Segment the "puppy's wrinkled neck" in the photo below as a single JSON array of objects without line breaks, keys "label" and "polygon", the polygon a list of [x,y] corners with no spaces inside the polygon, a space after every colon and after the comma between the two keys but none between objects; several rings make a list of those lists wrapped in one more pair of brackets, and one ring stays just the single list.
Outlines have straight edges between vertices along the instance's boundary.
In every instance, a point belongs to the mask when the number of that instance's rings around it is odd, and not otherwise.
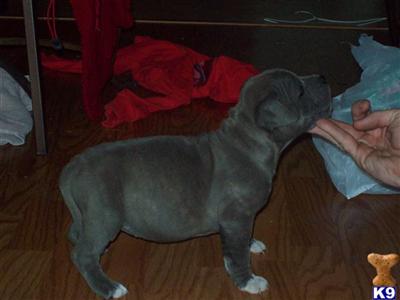
[{"label": "puppy's wrinkled neck", "polygon": [[256,126],[255,127],[254,120],[242,114],[235,114],[235,112],[231,112],[229,117],[223,121],[219,129],[212,133],[212,138],[217,143],[221,144],[224,148],[238,151],[244,153],[255,161],[262,163],[266,161],[274,158],[279,155],[281,146],[275,143],[270,135]]}]

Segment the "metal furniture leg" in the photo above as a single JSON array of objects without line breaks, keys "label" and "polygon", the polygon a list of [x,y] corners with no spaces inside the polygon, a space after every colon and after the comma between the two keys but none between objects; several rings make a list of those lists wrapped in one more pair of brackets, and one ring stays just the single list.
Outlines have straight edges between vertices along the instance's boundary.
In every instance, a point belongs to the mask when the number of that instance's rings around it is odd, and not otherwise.
[{"label": "metal furniture leg", "polygon": [[39,67],[37,49],[35,31],[33,7],[32,0],[22,0],[23,4],[23,8],[26,40],[31,87],[31,93],[33,110],[34,120],[34,124],[36,139],[36,151],[38,155],[43,155],[47,154],[47,150],[45,132],[44,120],[42,102]]}]

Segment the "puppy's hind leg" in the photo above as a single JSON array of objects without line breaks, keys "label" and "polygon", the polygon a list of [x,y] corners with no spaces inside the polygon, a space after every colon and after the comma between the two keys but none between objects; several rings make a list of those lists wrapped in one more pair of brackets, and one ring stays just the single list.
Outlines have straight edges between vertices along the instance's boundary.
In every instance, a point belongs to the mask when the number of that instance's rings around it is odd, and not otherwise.
[{"label": "puppy's hind leg", "polygon": [[80,229],[78,225],[74,222],[69,226],[68,238],[72,244],[76,245],[78,243],[79,239],[79,235]]},{"label": "puppy's hind leg", "polygon": [[110,215],[105,218],[99,218],[96,220],[91,220],[83,224],[83,230],[80,234],[79,238],[72,252],[72,260],[93,291],[102,297],[107,299],[112,298],[117,298],[121,297],[127,293],[127,289],[123,285],[111,280],[103,271],[100,264],[100,258],[108,244],[116,237],[120,230],[120,224],[117,222],[110,222]]},{"label": "puppy's hind leg", "polygon": [[253,221],[248,219],[248,221],[244,221],[227,224],[221,224],[220,232],[224,257],[225,268],[234,282],[239,288],[241,290],[253,294],[257,294],[262,292],[268,288],[268,282],[262,277],[254,275],[251,270],[250,259],[250,245]]},{"label": "puppy's hind leg", "polygon": [[80,210],[76,202],[70,187],[68,185],[69,181],[69,177],[63,175],[60,185],[60,189],[64,199],[64,201],[68,208],[71,214],[72,218],[72,223],[69,228],[68,234],[68,238],[74,246],[78,242],[80,234],[82,230],[82,215]]}]

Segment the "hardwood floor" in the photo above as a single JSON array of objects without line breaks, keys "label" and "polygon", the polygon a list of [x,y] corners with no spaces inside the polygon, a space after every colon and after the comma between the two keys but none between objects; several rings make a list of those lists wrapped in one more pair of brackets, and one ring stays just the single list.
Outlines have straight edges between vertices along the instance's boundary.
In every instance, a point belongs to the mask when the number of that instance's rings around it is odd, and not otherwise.
[{"label": "hardwood floor", "polygon": [[[265,242],[269,250],[263,255],[253,256],[252,261],[255,272],[267,278],[270,285],[268,292],[253,297],[236,289],[224,271],[219,236],[210,236],[176,244],[162,245],[147,242],[121,234],[104,256],[102,262],[108,274],[128,287],[129,293],[124,299],[273,299],[298,300],[303,299],[362,300],[371,298],[374,270],[367,262],[367,253],[400,253],[400,196],[383,196],[363,195],[348,201],[336,191],[325,170],[323,162],[313,146],[308,135],[304,135],[285,151],[281,160],[268,206],[259,214],[255,227],[255,237]],[[88,121],[82,111],[80,102],[79,77],[47,71],[43,74],[45,104],[49,146],[49,156],[35,156],[34,137],[29,134],[26,145],[20,147],[0,146],[0,299],[33,300],[96,299],[70,261],[70,244],[65,236],[71,219],[57,186],[60,170],[72,156],[93,145],[106,141],[161,134],[195,134],[215,129],[226,114],[227,108],[205,99],[173,111],[157,113],[144,120],[111,130]],[[209,27],[138,25],[138,32],[179,42],[211,55],[226,54],[251,63],[260,68],[281,66],[301,73],[324,72],[332,86],[335,95],[359,80],[359,70],[344,44],[356,41],[359,32],[346,31],[296,30],[270,30]],[[24,68],[21,51],[0,47],[0,54]],[[372,32],[378,40],[387,41],[387,32]],[[393,268],[393,275],[400,281],[400,267]]]}]

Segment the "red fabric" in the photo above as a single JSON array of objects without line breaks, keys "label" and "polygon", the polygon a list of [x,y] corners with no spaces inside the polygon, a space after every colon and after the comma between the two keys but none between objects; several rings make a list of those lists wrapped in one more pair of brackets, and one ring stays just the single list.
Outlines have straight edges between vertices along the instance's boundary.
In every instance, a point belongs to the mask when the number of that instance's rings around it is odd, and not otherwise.
[{"label": "red fabric", "polygon": [[[119,50],[117,54],[114,66],[114,74],[120,74],[130,70],[134,79],[142,86],[159,94],[155,97],[141,98],[128,89],[123,90],[109,103],[105,107],[105,119],[101,125],[108,127],[114,127],[124,122],[137,120],[145,117],[153,112],[173,108],[190,103],[192,98],[202,98],[209,97],[216,101],[226,103],[237,103],[242,85],[250,77],[258,73],[254,67],[228,57],[222,56],[212,59],[188,48],[165,41],[154,40],[148,37],[137,36],[134,44]],[[79,61],[72,62],[54,57],[45,57],[42,61],[43,65],[48,68],[74,72],[80,72]],[[203,65],[205,70],[207,65],[211,66],[206,78],[206,82],[199,83],[199,74],[194,71],[194,65]]]},{"label": "red fabric", "polygon": [[130,0],[70,0],[81,36],[82,52],[82,61],[83,103],[83,107],[89,119],[96,120],[103,116],[103,106],[101,98],[101,92],[112,74],[113,56],[118,34],[118,27],[123,27],[127,28],[132,26],[132,20],[130,8]]}]

